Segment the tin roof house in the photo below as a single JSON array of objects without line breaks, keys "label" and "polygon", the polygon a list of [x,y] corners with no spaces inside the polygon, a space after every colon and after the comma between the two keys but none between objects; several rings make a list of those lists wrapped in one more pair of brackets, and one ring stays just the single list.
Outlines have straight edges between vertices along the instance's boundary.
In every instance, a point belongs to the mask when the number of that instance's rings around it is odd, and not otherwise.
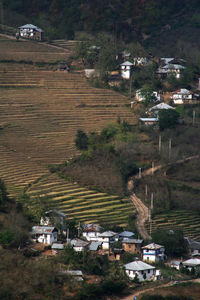
[{"label": "tin roof house", "polygon": [[43,30],[40,28],[32,24],[25,24],[27,25],[20,26],[19,29],[19,36],[25,38],[41,41],[43,36]]},{"label": "tin roof house", "polygon": [[89,241],[98,241],[98,237],[100,233],[101,231],[102,233],[103,228],[100,226],[96,224],[84,224],[83,227],[83,237],[84,237]]},{"label": "tin roof house", "polygon": [[142,246],[143,252],[143,260],[145,261],[152,262],[156,263],[155,262],[163,261],[165,256],[164,252],[165,250],[164,246],[153,243],[147,245],[143,247]]},{"label": "tin roof house", "polygon": [[134,261],[124,265],[126,275],[131,279],[135,279],[136,275],[140,283],[141,282],[147,280],[156,280],[160,278],[160,270],[156,269],[155,267],[148,264],[142,261],[137,260],[135,261]]},{"label": "tin roof house", "polygon": [[132,75],[133,71],[133,63],[132,63],[128,61],[125,62],[121,64],[120,63],[121,75],[123,79],[130,79]]},{"label": "tin roof house", "polygon": [[32,229],[32,233],[33,239],[40,243],[49,244],[51,244],[57,241],[57,235],[58,231],[57,228],[49,226],[33,226]]}]

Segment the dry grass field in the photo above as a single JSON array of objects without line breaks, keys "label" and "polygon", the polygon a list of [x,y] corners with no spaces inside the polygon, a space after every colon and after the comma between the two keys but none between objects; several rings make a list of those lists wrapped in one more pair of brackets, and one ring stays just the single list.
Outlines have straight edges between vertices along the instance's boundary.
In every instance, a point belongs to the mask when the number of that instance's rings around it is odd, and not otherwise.
[{"label": "dry grass field", "polygon": [[[44,175],[48,175],[48,164],[61,163],[73,156],[76,152],[74,141],[77,130],[82,129],[87,132],[101,129],[110,123],[116,121],[118,116],[132,124],[136,121],[134,115],[127,106],[128,102],[126,98],[110,90],[98,89],[90,86],[82,75],[78,73],[69,73],[60,71],[40,70],[35,64],[25,63],[30,61],[37,62],[53,62],[61,60],[69,54],[69,50],[59,49],[39,43],[28,41],[19,42],[0,37],[0,164],[0,177],[4,179],[10,193],[16,195],[28,186],[32,187]],[[119,218],[118,223],[124,223],[128,211],[133,208],[131,204],[126,202],[124,209],[119,205],[121,200],[117,199],[113,204],[115,209],[124,211],[124,215]],[[86,206],[95,215],[95,206],[91,209],[89,201]],[[106,200],[111,201],[116,197],[109,196]],[[63,206],[61,198],[59,208]],[[71,208],[71,215],[76,214]],[[99,213],[104,208],[98,207]]]}]

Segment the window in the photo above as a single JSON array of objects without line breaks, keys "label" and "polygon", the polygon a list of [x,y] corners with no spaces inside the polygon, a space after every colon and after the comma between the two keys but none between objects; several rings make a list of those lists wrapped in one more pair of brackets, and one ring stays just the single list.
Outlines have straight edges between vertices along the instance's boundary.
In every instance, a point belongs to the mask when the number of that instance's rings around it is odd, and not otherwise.
[{"label": "window", "polygon": [[148,273],[150,273],[150,270],[148,270]]}]

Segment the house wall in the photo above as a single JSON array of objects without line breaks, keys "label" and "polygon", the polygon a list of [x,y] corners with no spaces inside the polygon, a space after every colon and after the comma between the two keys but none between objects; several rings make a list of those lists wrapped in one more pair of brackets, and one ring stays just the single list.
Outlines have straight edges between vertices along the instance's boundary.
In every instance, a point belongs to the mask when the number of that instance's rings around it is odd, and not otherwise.
[{"label": "house wall", "polygon": [[51,244],[56,241],[57,241],[57,232],[52,232],[54,233],[46,234],[42,234],[37,238],[38,242],[46,244]]},{"label": "house wall", "polygon": [[122,248],[123,246],[124,251],[131,253],[141,254],[141,248],[140,244],[134,244],[122,243]]},{"label": "house wall", "polygon": [[126,79],[130,79],[132,70],[133,69],[129,66],[121,66],[121,74],[122,78]]},{"label": "house wall", "polygon": [[143,252],[143,260],[149,262],[158,262],[164,260],[164,248],[160,248],[162,249],[154,250],[150,250],[144,249]]},{"label": "house wall", "polygon": [[98,232],[83,232],[83,237],[84,237],[89,241],[98,241],[98,237],[100,233]]},{"label": "house wall", "polygon": [[[151,270],[140,271],[126,270],[126,272],[127,276],[131,279],[134,279],[137,273],[137,276],[140,282],[147,280],[155,280],[157,279],[156,274],[156,270],[154,269],[149,269]],[[144,279],[144,274],[146,274],[146,279]]]}]

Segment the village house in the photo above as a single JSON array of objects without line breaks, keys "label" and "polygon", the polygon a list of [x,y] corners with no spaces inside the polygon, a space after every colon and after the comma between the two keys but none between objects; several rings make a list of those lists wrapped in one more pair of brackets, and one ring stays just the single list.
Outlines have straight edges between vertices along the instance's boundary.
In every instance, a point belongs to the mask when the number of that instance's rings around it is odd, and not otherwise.
[{"label": "village house", "polygon": [[102,232],[103,228],[100,226],[96,224],[84,224],[83,227],[83,231],[82,235],[87,239],[85,240],[92,241],[98,241],[99,234]]},{"label": "village house", "polygon": [[78,281],[82,281],[84,280],[83,278],[83,274],[81,270],[60,270],[58,273],[59,276],[72,276],[73,278],[74,279]]},{"label": "village house", "polygon": [[57,236],[58,232],[57,228],[49,226],[33,226],[32,229],[32,233],[33,239],[40,243],[49,244],[51,244],[57,241]]},{"label": "village house", "polygon": [[147,245],[143,247],[142,246],[143,254],[143,260],[146,261],[156,263],[156,262],[163,261],[165,256],[164,252],[165,250],[164,246],[153,243]]},{"label": "village house", "polygon": [[109,250],[111,245],[114,241],[114,236],[117,234],[114,232],[110,231],[106,231],[104,232],[99,234],[98,239],[99,242],[102,242],[102,249],[105,250]]},{"label": "village house", "polygon": [[155,267],[148,264],[142,261],[138,260],[134,261],[124,265],[125,270],[126,274],[129,278],[133,280],[136,276],[138,278],[139,282],[141,282],[147,280],[156,280],[160,278],[160,270],[156,269]]},{"label": "village house", "polygon": [[159,103],[159,104],[152,107],[148,110],[149,113],[153,113],[154,116],[157,117],[159,113],[160,110],[165,110],[172,109],[174,110],[175,108],[163,102],[161,103]]},{"label": "village house", "polygon": [[132,63],[128,61],[125,62],[121,64],[120,65],[121,75],[123,79],[130,79],[133,73],[133,63]]},{"label": "village house", "polygon": [[89,244],[89,249],[91,252],[95,252],[99,250],[99,248],[100,250],[102,246],[102,242],[92,241],[90,245]]},{"label": "village house", "polygon": [[198,103],[197,100],[199,99],[199,95],[194,93],[193,92],[186,89],[180,89],[173,92],[172,93],[171,99],[173,100],[174,104],[194,104]]},{"label": "village house", "polygon": [[193,267],[195,270],[200,270],[200,259],[196,258],[191,258],[193,259],[189,259],[185,261],[183,261],[182,265],[190,271],[191,271]]},{"label": "village house", "polygon": [[115,235],[115,241],[123,240],[125,238],[133,238],[135,234],[132,232],[128,231],[124,231],[120,233]]},{"label": "village house", "polygon": [[[142,91],[142,89],[140,89],[136,91],[136,95],[135,96],[137,101],[142,102],[140,101],[145,101],[145,95]],[[151,97],[152,95],[152,102],[158,102],[162,101],[162,97],[157,91],[153,91]]]},{"label": "village house", "polygon": [[89,243],[80,239],[76,238],[75,238],[71,240],[70,243],[74,250],[74,251],[78,252],[81,252],[87,249],[88,249],[88,247]]},{"label": "village house", "polygon": [[154,125],[160,120],[157,118],[139,118],[139,120],[141,124],[149,126],[150,125]]},{"label": "village house", "polygon": [[165,79],[167,76],[172,75],[174,75],[178,80],[181,76],[181,72],[186,68],[183,66],[178,64],[174,64],[171,63],[167,64],[165,66],[161,67],[158,68],[157,73],[162,79]]},{"label": "village house", "polygon": [[122,242],[122,247],[125,252],[127,252],[140,255],[141,253],[141,248],[143,241],[144,240],[139,239],[127,238],[123,238],[121,242]]},{"label": "village house", "polygon": [[145,66],[149,64],[150,64],[150,58],[144,57],[134,57],[133,60],[133,64],[136,66]]},{"label": "village house", "polygon": [[37,40],[41,41],[43,36],[43,30],[36,26],[32,24],[25,24],[27,25],[20,26],[19,29],[19,36],[21,37],[30,39]]},{"label": "village house", "polygon": [[180,270],[180,269],[182,265],[183,264],[179,261],[171,261],[170,266],[172,268],[177,269],[175,270]]},{"label": "village house", "polygon": [[190,256],[200,256],[200,242],[193,240],[189,238],[185,238],[187,246],[188,251]]}]

